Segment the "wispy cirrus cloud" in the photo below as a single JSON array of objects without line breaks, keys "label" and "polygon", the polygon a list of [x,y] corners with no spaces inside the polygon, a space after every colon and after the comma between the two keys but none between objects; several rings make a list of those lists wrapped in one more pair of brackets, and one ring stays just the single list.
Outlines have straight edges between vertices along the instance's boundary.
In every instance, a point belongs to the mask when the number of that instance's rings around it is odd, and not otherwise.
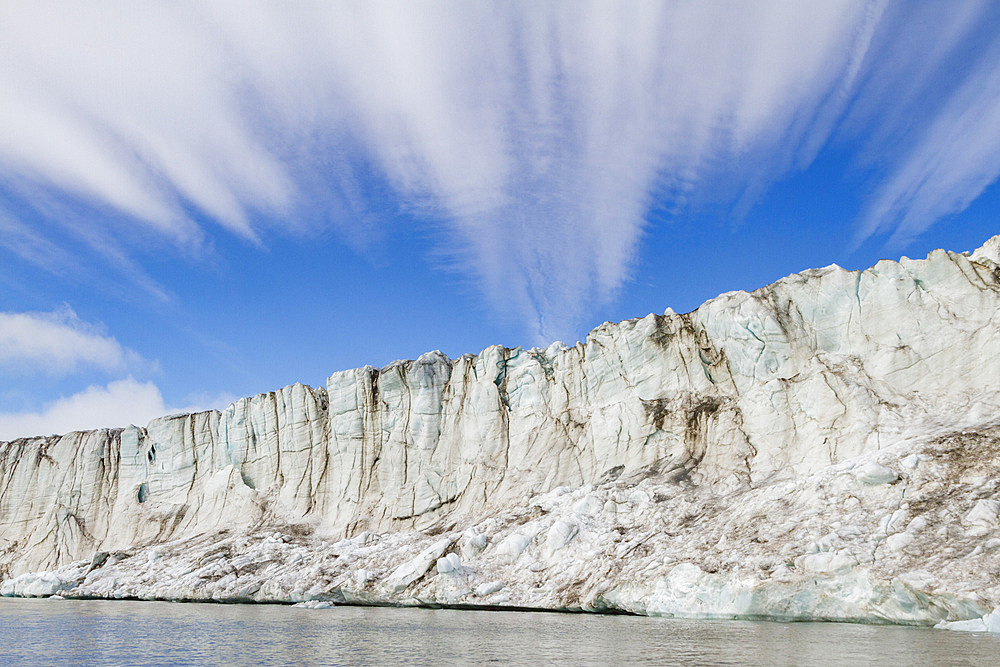
[{"label": "wispy cirrus cloud", "polygon": [[[776,179],[808,165],[832,138],[861,132],[871,152],[891,155],[858,229],[861,237],[889,229],[912,234],[965,205],[997,177],[995,32],[984,28],[997,12],[986,2],[921,6],[911,14],[882,2],[846,0],[821,3],[504,2],[267,4],[263,3],[36,3],[0,8],[0,178],[14,196],[36,208],[68,195],[118,214],[59,223],[93,245],[141,243],[151,235],[182,247],[199,248],[210,231],[206,219],[256,244],[267,231],[333,226],[361,246],[371,233],[388,233],[370,190],[372,174],[438,231],[454,265],[478,281],[497,308],[519,315],[540,340],[571,334],[594,302],[609,300],[628,277],[655,193],[658,206],[678,211],[719,198],[749,207]],[[965,52],[966,67],[941,73],[970,39],[987,45]],[[959,91],[947,105],[927,105],[937,90]],[[914,94],[884,85],[908,81]]]},{"label": "wispy cirrus cloud", "polygon": [[1000,176],[1000,39],[987,52],[987,56],[964,78],[927,125],[913,130],[914,138],[904,144],[889,176],[880,185],[867,207],[858,232],[860,239],[888,229],[894,239],[905,239],[918,235],[940,219],[963,210]]}]

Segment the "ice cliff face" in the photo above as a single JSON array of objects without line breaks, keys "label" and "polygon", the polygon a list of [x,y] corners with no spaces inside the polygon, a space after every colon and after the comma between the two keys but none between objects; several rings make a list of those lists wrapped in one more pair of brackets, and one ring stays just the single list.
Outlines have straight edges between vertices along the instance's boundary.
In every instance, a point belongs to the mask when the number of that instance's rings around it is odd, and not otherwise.
[{"label": "ice cliff face", "polygon": [[237,402],[225,411],[165,417],[146,426],[0,442],[0,575],[4,594],[69,594],[137,597],[356,601],[537,606],[695,615],[851,618],[923,623],[979,617],[1000,604],[1000,532],[1000,301],[1000,236],[970,255],[936,251],[923,260],[884,261],[861,273],[833,266],[793,275],[752,293],[728,292],[688,314],[666,313],[596,328],[583,344],[528,350],[494,347],[452,360],[435,351],[412,361],[335,373],[322,390],[299,385]]}]

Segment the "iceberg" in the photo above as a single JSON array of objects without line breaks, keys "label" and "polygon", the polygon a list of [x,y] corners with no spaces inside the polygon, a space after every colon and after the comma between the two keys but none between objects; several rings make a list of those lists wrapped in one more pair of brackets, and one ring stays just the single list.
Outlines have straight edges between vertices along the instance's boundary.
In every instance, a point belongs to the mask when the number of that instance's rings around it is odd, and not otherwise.
[{"label": "iceberg", "polygon": [[862,272],[832,266],[804,271],[753,292],[728,292],[683,315],[672,312],[598,326],[581,343],[526,350],[496,346],[452,360],[436,350],[413,360],[334,373],[321,388],[297,385],[237,401],[225,410],[163,417],[141,426],[0,442],[0,592],[4,595],[307,603],[314,608],[344,603],[557,609],[716,618],[812,619],[995,629],[1000,593],[1000,451],[1000,235],[970,254],[935,250],[924,259],[884,260]]}]

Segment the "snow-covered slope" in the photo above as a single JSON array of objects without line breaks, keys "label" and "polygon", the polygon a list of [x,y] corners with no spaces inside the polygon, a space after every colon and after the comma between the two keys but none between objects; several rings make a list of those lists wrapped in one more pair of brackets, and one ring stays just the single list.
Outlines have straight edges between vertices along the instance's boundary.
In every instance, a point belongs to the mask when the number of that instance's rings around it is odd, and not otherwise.
[{"label": "snow-covered slope", "polygon": [[528,350],[494,347],[452,360],[435,351],[412,361],[335,373],[322,390],[299,385],[239,401],[225,411],[166,417],[141,428],[94,431],[0,443],[0,574],[4,594],[50,594],[179,599],[317,600],[629,610],[643,613],[849,619],[928,623],[981,616],[1000,605],[1000,430],[1000,236],[970,255],[935,251],[924,260],[884,261],[861,273],[833,266],[793,275],[752,293],[728,292],[688,314],[654,315],[594,329],[583,344]]}]

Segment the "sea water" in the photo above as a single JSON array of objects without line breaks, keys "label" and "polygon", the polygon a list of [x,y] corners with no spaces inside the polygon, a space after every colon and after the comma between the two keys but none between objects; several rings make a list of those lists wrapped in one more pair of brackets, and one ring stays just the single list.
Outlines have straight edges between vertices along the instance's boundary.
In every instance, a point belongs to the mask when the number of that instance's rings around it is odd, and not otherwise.
[{"label": "sea water", "polygon": [[363,665],[546,664],[599,665],[609,664],[804,665],[1000,665],[1000,636],[906,627],[852,624],[693,620],[581,614],[358,607],[311,609],[274,605],[231,605],[125,601],[92,601],[0,598],[0,664],[9,665]]}]

